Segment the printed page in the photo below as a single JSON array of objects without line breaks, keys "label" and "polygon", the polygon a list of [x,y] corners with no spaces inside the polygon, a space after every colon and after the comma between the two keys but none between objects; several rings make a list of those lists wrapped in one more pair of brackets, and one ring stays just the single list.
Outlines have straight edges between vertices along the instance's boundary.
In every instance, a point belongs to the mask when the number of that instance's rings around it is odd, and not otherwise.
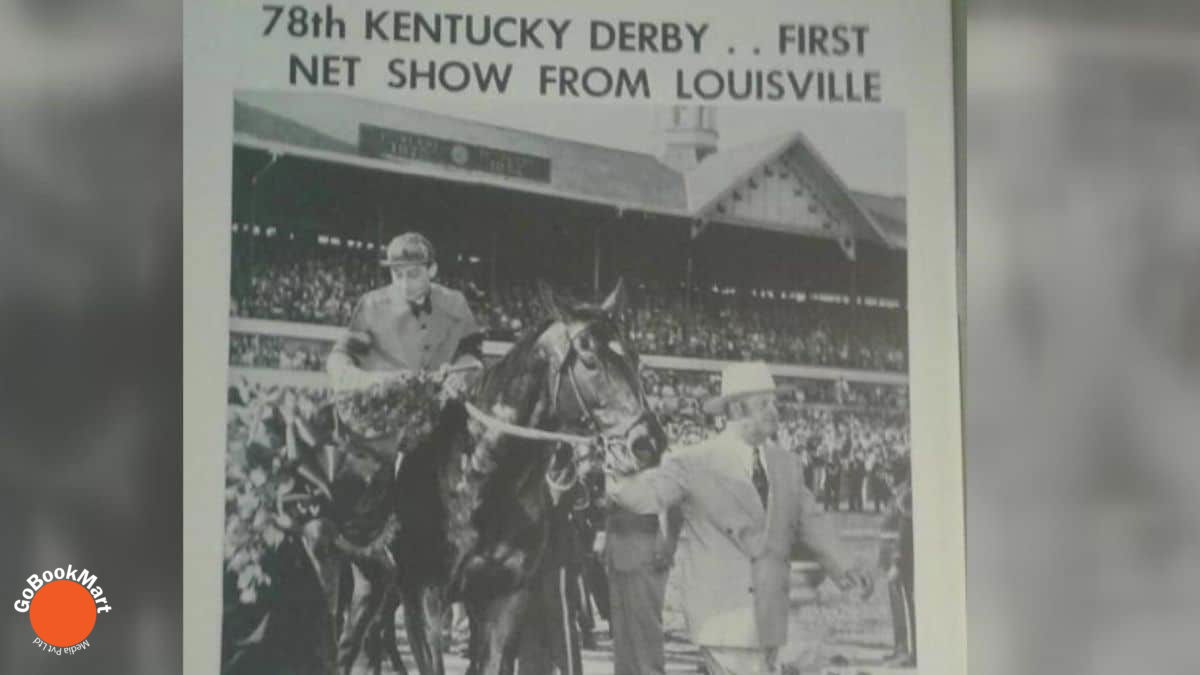
[{"label": "printed page", "polygon": [[866,673],[965,673],[964,563],[949,4],[937,1],[505,3],[501,6],[376,2],[190,2],[185,23],[185,672],[197,675],[420,673]]}]

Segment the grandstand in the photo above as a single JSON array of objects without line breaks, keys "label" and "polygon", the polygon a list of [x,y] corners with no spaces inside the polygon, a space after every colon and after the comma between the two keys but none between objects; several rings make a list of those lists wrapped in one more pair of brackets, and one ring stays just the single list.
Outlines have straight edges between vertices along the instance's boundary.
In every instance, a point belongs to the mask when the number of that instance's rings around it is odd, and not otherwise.
[{"label": "grandstand", "polygon": [[[631,307],[624,319],[632,343],[642,353],[726,359],[759,359],[787,363],[863,368],[901,372],[905,371],[903,313],[885,307],[862,306],[857,308],[800,293],[750,291],[740,296],[735,289],[694,289],[689,299],[683,288],[629,280]],[[346,326],[354,304],[364,293],[387,282],[385,272],[377,267],[375,249],[334,243],[327,237],[315,246],[293,241],[234,225],[235,250],[257,249],[256,261],[237,264],[238,276],[233,288],[233,316]],[[539,321],[534,283],[508,280],[485,290],[472,280],[443,275],[442,282],[465,291],[492,339],[511,341],[521,329]],[[246,242],[257,235],[262,241]]]},{"label": "grandstand", "polygon": [[[400,231],[421,230],[437,245],[441,281],[466,292],[488,334],[488,353],[501,354],[515,334],[538,320],[533,283],[542,279],[581,298],[591,298],[623,277],[632,300],[623,323],[647,365],[659,372],[713,374],[728,360],[764,359],[778,375],[816,384],[822,392],[881,390],[882,407],[907,409],[907,333],[904,199],[851,191],[800,132],[728,149],[720,148],[711,108],[673,107],[663,151],[657,155],[619,150],[346,97],[289,93],[242,92],[235,99],[233,165],[233,246],[230,361],[232,375],[320,387],[323,354],[363,291],[386,282],[376,262],[383,244]],[[823,405],[863,405],[814,393]]]}]

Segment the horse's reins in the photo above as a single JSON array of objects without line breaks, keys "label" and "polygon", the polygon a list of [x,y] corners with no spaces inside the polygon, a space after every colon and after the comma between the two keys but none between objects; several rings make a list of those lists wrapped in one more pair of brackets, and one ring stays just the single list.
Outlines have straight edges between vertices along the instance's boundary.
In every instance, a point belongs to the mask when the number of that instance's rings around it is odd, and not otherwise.
[{"label": "horse's reins", "polygon": [[597,440],[593,437],[550,431],[518,425],[502,420],[483,411],[470,402],[464,401],[464,406],[471,417],[486,427],[510,436],[535,441],[567,443],[573,445],[589,445]]},{"label": "horse's reins", "polygon": [[[583,421],[589,423],[598,432],[593,436],[588,436],[540,429],[507,422],[487,413],[468,401],[464,401],[464,407],[472,418],[490,430],[514,437],[532,441],[562,443],[574,446],[599,446],[607,452],[612,445],[622,445],[624,436],[635,426],[644,420],[645,412],[618,429],[607,434],[603,433],[600,421],[583,396],[572,366],[578,357],[575,344],[578,335],[568,337],[570,348],[556,372],[556,380],[551,390],[556,406],[558,393],[565,378],[583,413]],[[577,475],[569,482],[557,482],[547,474],[547,481],[560,490],[564,490],[577,482]],[[644,395],[638,388],[639,399],[644,405]]]}]

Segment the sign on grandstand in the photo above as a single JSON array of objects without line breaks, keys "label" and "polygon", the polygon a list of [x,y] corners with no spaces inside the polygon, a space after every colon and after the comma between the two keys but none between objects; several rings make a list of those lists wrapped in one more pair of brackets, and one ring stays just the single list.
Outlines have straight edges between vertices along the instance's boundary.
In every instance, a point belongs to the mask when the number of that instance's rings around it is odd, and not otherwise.
[{"label": "sign on grandstand", "polygon": [[550,182],[551,163],[547,158],[444,139],[366,124],[359,124],[359,152],[368,157],[390,160],[415,160],[546,183]]}]

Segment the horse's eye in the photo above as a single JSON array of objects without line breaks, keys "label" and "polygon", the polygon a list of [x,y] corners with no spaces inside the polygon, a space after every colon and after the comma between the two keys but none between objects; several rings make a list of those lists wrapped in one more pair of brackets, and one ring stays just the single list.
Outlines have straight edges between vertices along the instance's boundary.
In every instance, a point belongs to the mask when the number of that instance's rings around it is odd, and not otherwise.
[{"label": "horse's eye", "polygon": [[579,354],[579,361],[587,370],[592,371],[597,369],[599,365],[598,357],[594,352],[588,351],[581,351]]}]

